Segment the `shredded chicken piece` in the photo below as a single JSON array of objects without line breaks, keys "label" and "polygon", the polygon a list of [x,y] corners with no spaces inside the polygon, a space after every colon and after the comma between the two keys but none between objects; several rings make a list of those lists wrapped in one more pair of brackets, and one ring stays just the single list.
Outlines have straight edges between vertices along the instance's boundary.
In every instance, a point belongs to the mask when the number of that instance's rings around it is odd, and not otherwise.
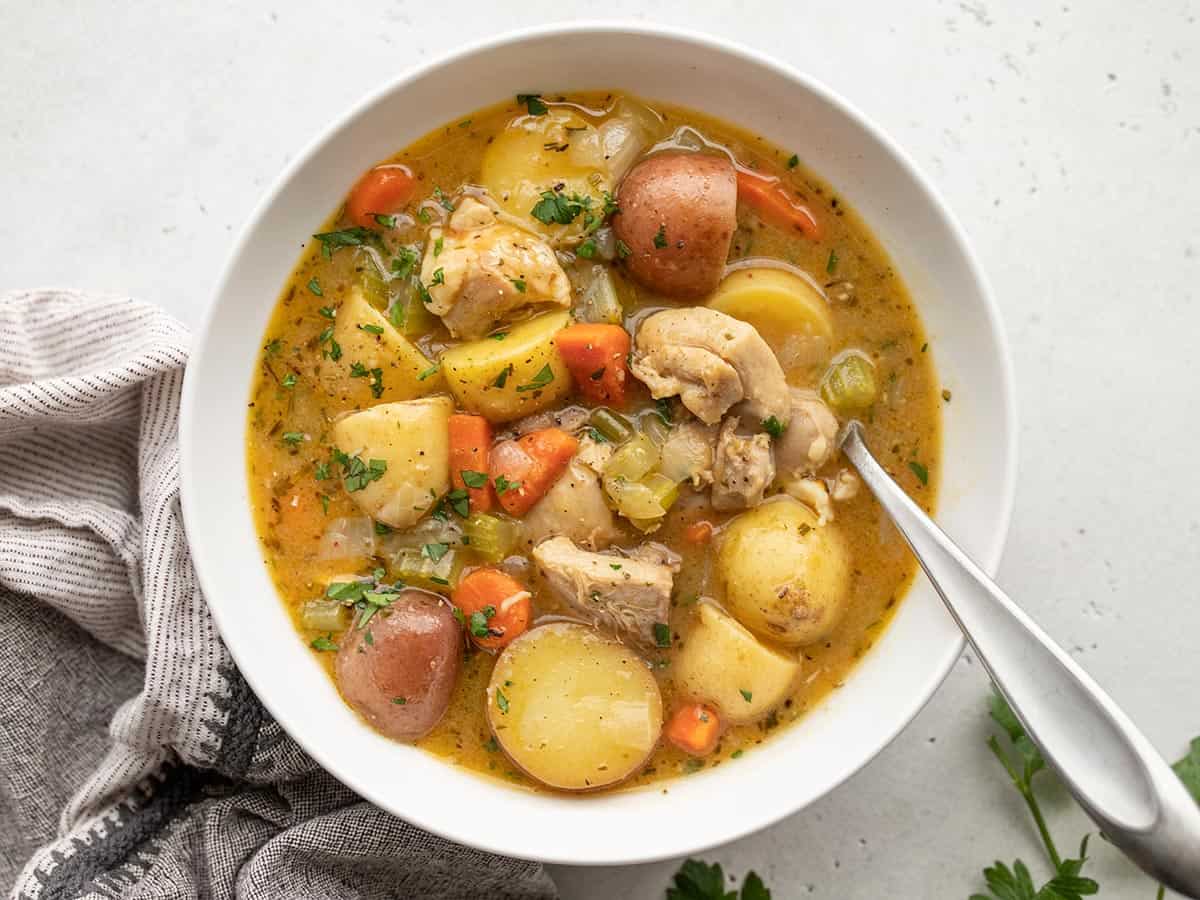
[{"label": "shredded chicken piece", "polygon": [[813,390],[799,388],[790,388],[790,410],[787,420],[787,429],[774,445],[776,466],[781,478],[815,472],[831,458],[835,450],[838,427],[838,421],[830,409]]},{"label": "shredded chicken piece", "polygon": [[746,437],[737,433],[738,417],[728,417],[719,432],[713,471],[714,477],[711,495],[713,508],[720,510],[751,508],[762,502],[766,488],[775,478],[775,468],[772,456],[770,437],[763,432]]},{"label": "shredded chicken piece", "polygon": [[841,469],[837,474],[828,484],[830,494],[833,500],[840,502],[844,502],[856,497],[861,486],[861,480],[856,474],[846,469]]},{"label": "shredded chicken piece", "polygon": [[747,415],[758,421],[773,417],[784,423],[789,415],[789,394],[783,370],[771,349],[752,326],[720,312],[702,307],[664,310],[647,318],[638,329],[631,364],[632,373],[646,384],[655,399],[677,395],[688,409],[706,424],[715,424],[734,404],[743,403]]},{"label": "shredded chicken piece", "polygon": [[597,441],[589,435],[584,435],[580,440],[580,444],[575,459],[592,469],[597,475],[603,475],[604,469],[616,450],[611,443]]},{"label": "shredded chicken piece", "polygon": [[597,473],[577,457],[571,461],[566,471],[531,509],[522,520],[522,537],[526,546],[533,546],[550,537],[564,536],[592,550],[604,549],[617,535],[613,513],[608,505]]},{"label": "shredded chicken piece", "polygon": [[542,542],[535,547],[532,554],[542,576],[552,591],[575,613],[633,643],[648,647],[654,645],[654,624],[667,622],[674,572],[678,566],[626,556],[590,552],[579,548],[569,538],[560,536]]},{"label": "shredded chicken piece", "polygon": [[421,270],[421,279],[430,295],[429,309],[440,317],[455,338],[475,339],[483,336],[510,313],[525,306],[547,303],[568,307],[571,300],[570,283],[553,251],[544,241],[525,231],[497,220],[497,214],[485,204],[470,196],[463,198],[445,228],[431,227]]},{"label": "shredded chicken piece", "polygon": [[794,477],[785,481],[784,486],[785,492],[811,509],[818,519],[818,525],[822,526],[834,520],[834,511],[829,492],[825,483],[818,479],[806,477]]}]

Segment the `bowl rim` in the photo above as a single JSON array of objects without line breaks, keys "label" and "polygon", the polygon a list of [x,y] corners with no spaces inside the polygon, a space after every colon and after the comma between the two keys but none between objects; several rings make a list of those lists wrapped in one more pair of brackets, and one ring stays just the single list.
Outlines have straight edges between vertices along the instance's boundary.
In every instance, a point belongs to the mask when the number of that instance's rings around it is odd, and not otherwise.
[{"label": "bowl rim", "polygon": [[[999,405],[1004,413],[1003,467],[991,535],[974,560],[990,575],[995,576],[1009,531],[1015,499],[1018,460],[1015,376],[1010,347],[993,289],[966,232],[931,180],[920,170],[906,151],[855,105],[811,75],[750,46],[689,28],[621,19],[562,21],[517,28],[460,45],[400,72],[360,98],[328,123],[281,169],[241,227],[217,279],[192,344],[194,359],[207,348],[222,296],[226,294],[236,268],[264,218],[295,174],[371,105],[432,72],[477,54],[547,37],[566,38],[584,33],[664,39],[688,43],[767,69],[819,97],[869,135],[893,158],[948,230],[952,245],[976,285],[999,375]],[[909,726],[941,686],[966,644],[961,632],[948,644],[922,686],[879,744],[800,805],[775,811],[711,839],[658,849],[647,847],[617,856],[518,852],[511,842],[466,836],[442,824],[384,806],[393,814],[439,836],[490,852],[548,863],[572,865],[622,865],[655,862],[708,850],[760,831],[800,811],[849,780]],[[314,761],[366,801],[374,803],[368,781],[337,765],[333,755],[292,732],[278,714],[273,700],[262,691],[225,636],[237,624],[205,601],[235,664],[266,710]],[[181,502],[185,533],[201,532],[188,496],[198,489],[192,452],[198,378],[189,362],[182,389],[179,425]],[[196,574],[205,597],[214,595],[200,559],[205,554],[189,541]]]}]

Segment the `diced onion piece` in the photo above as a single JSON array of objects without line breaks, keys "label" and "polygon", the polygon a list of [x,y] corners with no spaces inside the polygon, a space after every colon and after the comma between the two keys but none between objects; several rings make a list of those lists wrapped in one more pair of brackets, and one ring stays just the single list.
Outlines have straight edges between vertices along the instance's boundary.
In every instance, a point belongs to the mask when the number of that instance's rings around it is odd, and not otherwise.
[{"label": "diced onion piece", "polygon": [[628,482],[638,482],[658,466],[661,458],[659,449],[651,439],[642,434],[636,434],[617,449],[605,467],[604,475],[606,479],[622,479]]},{"label": "diced onion piece", "polygon": [[375,525],[371,518],[366,516],[335,518],[328,523],[322,536],[317,555],[319,560],[332,560],[349,559],[375,555]]},{"label": "diced onion piece", "polygon": [[585,286],[573,310],[573,317],[578,321],[593,323],[621,324],[623,320],[623,309],[611,274],[606,266],[597,264],[592,266],[585,276]]}]

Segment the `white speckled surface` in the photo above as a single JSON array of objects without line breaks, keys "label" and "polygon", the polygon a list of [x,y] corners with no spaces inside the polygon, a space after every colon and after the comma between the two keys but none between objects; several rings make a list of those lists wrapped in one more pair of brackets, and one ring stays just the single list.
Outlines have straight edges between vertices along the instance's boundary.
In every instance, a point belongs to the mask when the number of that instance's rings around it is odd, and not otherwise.
[{"label": "white speckled surface", "polygon": [[[1001,582],[1109,688],[1172,759],[1200,729],[1194,635],[1200,630],[1200,488],[1194,352],[1200,325],[1200,23],[1200,6],[1183,0],[1150,4],[1059,2],[753,3],[526,2],[517,13],[489,4],[357,3],[352,14],[331,3],[210,3],[172,14],[174,4],[130,3],[111,13],[98,4],[0,2],[0,199],[0,288],[58,284],[127,293],[162,304],[195,326],[235,233],[280,167],[332,117],[378,82],[450,45],[526,24],[596,14],[679,23],[748,43],[806,69],[852,100],[901,142],[938,184],[972,236],[995,285],[1015,354],[1021,415],[1021,484]],[[985,748],[984,678],[965,658],[920,718],[878,759],[834,794],[777,827],[709,854],[737,873],[753,867],[774,887],[776,898],[964,897],[979,887],[978,870],[997,856],[1042,861],[1023,809]],[[565,898],[660,898],[675,862],[619,869],[553,869]],[[1107,897],[1153,897],[1153,886],[1097,841],[1095,870]],[[1061,844],[1072,845],[1086,826],[1062,796],[1049,803]]]}]

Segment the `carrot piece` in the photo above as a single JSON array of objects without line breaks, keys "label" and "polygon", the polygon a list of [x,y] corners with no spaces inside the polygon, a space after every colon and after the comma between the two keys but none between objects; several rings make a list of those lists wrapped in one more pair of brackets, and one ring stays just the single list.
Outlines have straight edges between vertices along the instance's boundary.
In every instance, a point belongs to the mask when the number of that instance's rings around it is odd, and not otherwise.
[{"label": "carrot piece", "polygon": [[591,403],[621,407],[624,403],[628,377],[627,358],[630,351],[630,336],[624,328],[615,324],[582,323],[572,325],[560,331],[555,337],[555,343],[582,396]]},{"label": "carrot piece", "polygon": [[714,531],[713,524],[706,520],[699,520],[688,525],[684,530],[683,536],[686,541],[693,544],[700,545],[708,543],[712,538]]},{"label": "carrot piece", "polygon": [[490,457],[490,473],[499,503],[510,515],[521,516],[537,502],[563,473],[578,448],[578,440],[559,428],[548,428],[529,433],[515,440],[503,441],[493,447]]},{"label": "carrot piece", "polygon": [[464,414],[452,414],[449,419],[449,453],[452,483],[456,488],[469,490],[470,510],[477,512],[489,512],[493,506],[493,497],[489,475],[489,458],[492,439],[492,429],[487,419],[481,416]]},{"label": "carrot piece", "polygon": [[720,720],[714,709],[699,703],[687,703],[676,710],[664,729],[668,740],[684,752],[697,756],[708,755],[715,747],[720,735]]},{"label": "carrot piece", "polygon": [[346,204],[348,216],[358,225],[367,228],[378,228],[380,223],[375,219],[375,215],[390,215],[400,210],[411,200],[416,188],[416,182],[410,170],[403,165],[387,165],[374,168],[364,174],[351,191]]},{"label": "carrot piece", "polygon": [[814,216],[806,205],[796,202],[778,178],[737,170],[737,186],[738,200],[749,206],[767,223],[777,228],[798,231],[811,240],[820,240],[820,228]]},{"label": "carrot piece", "polygon": [[532,618],[531,594],[523,584],[500,570],[488,566],[472,571],[459,581],[451,596],[452,602],[461,611],[469,634],[476,645],[488,649],[501,649],[527,630]]}]

